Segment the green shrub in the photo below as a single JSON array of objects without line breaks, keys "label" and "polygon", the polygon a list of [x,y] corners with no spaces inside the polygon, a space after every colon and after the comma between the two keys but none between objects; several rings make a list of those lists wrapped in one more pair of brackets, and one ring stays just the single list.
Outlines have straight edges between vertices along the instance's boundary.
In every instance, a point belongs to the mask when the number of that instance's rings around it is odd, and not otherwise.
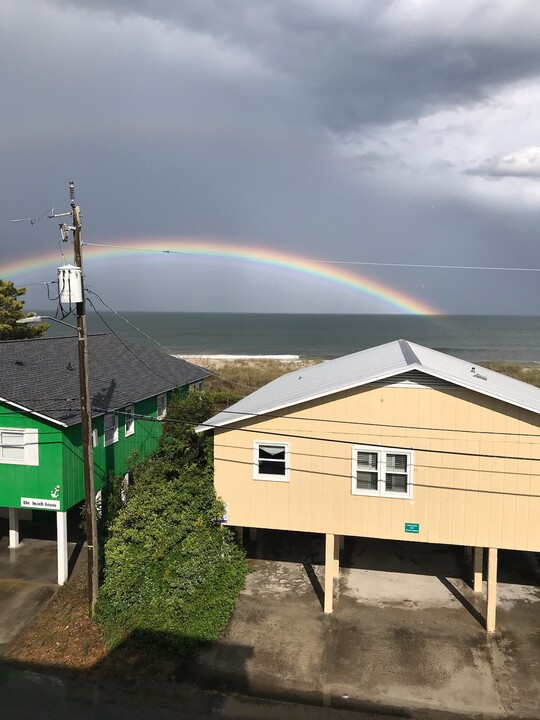
[{"label": "green shrub", "polygon": [[119,512],[109,528],[109,538],[106,544],[104,581],[100,591],[96,613],[112,646],[128,642],[147,650],[153,647],[188,653],[220,636],[234,608],[236,597],[244,585],[247,567],[242,550],[238,547],[230,530],[219,523],[224,511],[223,503],[216,498],[208,459],[211,455],[211,438],[194,434],[192,425],[206,418],[211,411],[202,395],[192,392],[188,397],[178,400],[168,408],[168,420],[182,420],[182,423],[166,422],[160,450],[154,457],[140,463],[133,468],[134,483],[127,503]]}]

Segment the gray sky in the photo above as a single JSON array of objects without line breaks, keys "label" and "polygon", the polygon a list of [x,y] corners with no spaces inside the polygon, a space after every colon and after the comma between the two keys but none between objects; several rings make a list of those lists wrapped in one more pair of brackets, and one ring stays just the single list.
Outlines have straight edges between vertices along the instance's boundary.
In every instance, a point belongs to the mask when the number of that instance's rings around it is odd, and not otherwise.
[{"label": "gray sky", "polygon": [[[251,247],[318,260],[540,267],[538,248],[540,206],[540,4],[537,0],[394,0],[77,0],[4,0],[0,5],[1,158],[0,220],[40,215],[45,209],[68,210],[67,181],[74,178],[84,216],[84,241],[134,244],[163,238],[180,243],[188,238]],[[298,272],[216,258],[146,253],[86,262],[87,283],[118,309],[138,309],[323,312],[391,312],[399,309],[379,298]],[[446,313],[538,313],[540,273],[484,272],[330,265],[329,271],[345,269]],[[1,224],[0,273],[20,284],[52,280],[60,260],[56,222],[45,219],[35,223]],[[59,251],[49,264],[8,276],[1,265]],[[45,290],[29,286],[28,306],[47,307]]]}]

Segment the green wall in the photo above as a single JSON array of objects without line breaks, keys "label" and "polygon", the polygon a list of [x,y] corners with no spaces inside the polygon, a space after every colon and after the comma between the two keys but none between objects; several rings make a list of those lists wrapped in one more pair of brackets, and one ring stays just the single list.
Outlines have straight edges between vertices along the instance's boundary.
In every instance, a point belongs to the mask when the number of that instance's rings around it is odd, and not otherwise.
[{"label": "green wall", "polygon": [[[58,484],[61,490],[55,499],[60,501],[60,510],[66,510],[84,499],[84,475],[82,455],[82,429],[80,424],[66,428],[35,419],[31,415],[17,412],[8,406],[0,404],[0,427],[38,429],[39,466],[31,466],[0,463],[0,507],[20,507],[21,497],[49,499]],[[104,447],[103,415],[93,419],[93,426],[98,432],[98,442],[94,452],[94,466],[96,490],[101,489],[104,480],[111,470],[116,476],[128,472],[128,457],[136,450],[141,458],[146,458],[157,449],[163,424],[135,418],[134,433],[125,437],[125,416],[119,411],[118,418],[118,442]],[[157,398],[153,397],[135,404],[134,413],[157,418]],[[187,386],[174,392],[186,395],[188,390]],[[168,392],[168,402],[174,393]]]},{"label": "green wall", "polygon": [[21,507],[21,497],[36,498],[51,498],[51,493],[62,480],[62,428],[39,420],[29,415],[15,411],[7,405],[0,403],[0,426],[3,428],[38,429],[38,439],[39,466],[20,465],[9,463],[0,463],[0,506],[9,507]]}]

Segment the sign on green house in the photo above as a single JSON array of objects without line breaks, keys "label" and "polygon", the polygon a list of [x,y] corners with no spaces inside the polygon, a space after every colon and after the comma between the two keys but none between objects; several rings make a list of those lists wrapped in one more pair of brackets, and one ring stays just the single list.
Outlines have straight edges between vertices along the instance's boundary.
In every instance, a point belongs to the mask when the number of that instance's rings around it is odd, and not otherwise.
[{"label": "sign on green house", "polygon": [[21,497],[21,508],[60,511],[60,502],[56,500],[29,498]]},{"label": "sign on green house", "polygon": [[405,532],[408,533],[413,533],[418,534],[419,532],[419,523],[410,523],[406,522],[405,525]]}]

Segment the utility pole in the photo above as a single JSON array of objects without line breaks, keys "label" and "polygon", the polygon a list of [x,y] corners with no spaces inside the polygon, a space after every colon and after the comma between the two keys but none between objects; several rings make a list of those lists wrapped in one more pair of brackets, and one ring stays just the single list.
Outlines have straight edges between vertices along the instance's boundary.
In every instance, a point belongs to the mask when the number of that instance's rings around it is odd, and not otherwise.
[{"label": "utility pole", "polygon": [[74,264],[81,269],[82,301],[76,303],[80,394],[85,492],[86,529],[88,561],[88,589],[89,617],[93,616],[98,590],[98,546],[95,485],[92,428],[91,401],[89,385],[88,358],[88,348],[82,254],[81,227],[81,213],[80,208],[75,201],[74,182],[70,181],[69,186],[73,230],[74,250]]}]

